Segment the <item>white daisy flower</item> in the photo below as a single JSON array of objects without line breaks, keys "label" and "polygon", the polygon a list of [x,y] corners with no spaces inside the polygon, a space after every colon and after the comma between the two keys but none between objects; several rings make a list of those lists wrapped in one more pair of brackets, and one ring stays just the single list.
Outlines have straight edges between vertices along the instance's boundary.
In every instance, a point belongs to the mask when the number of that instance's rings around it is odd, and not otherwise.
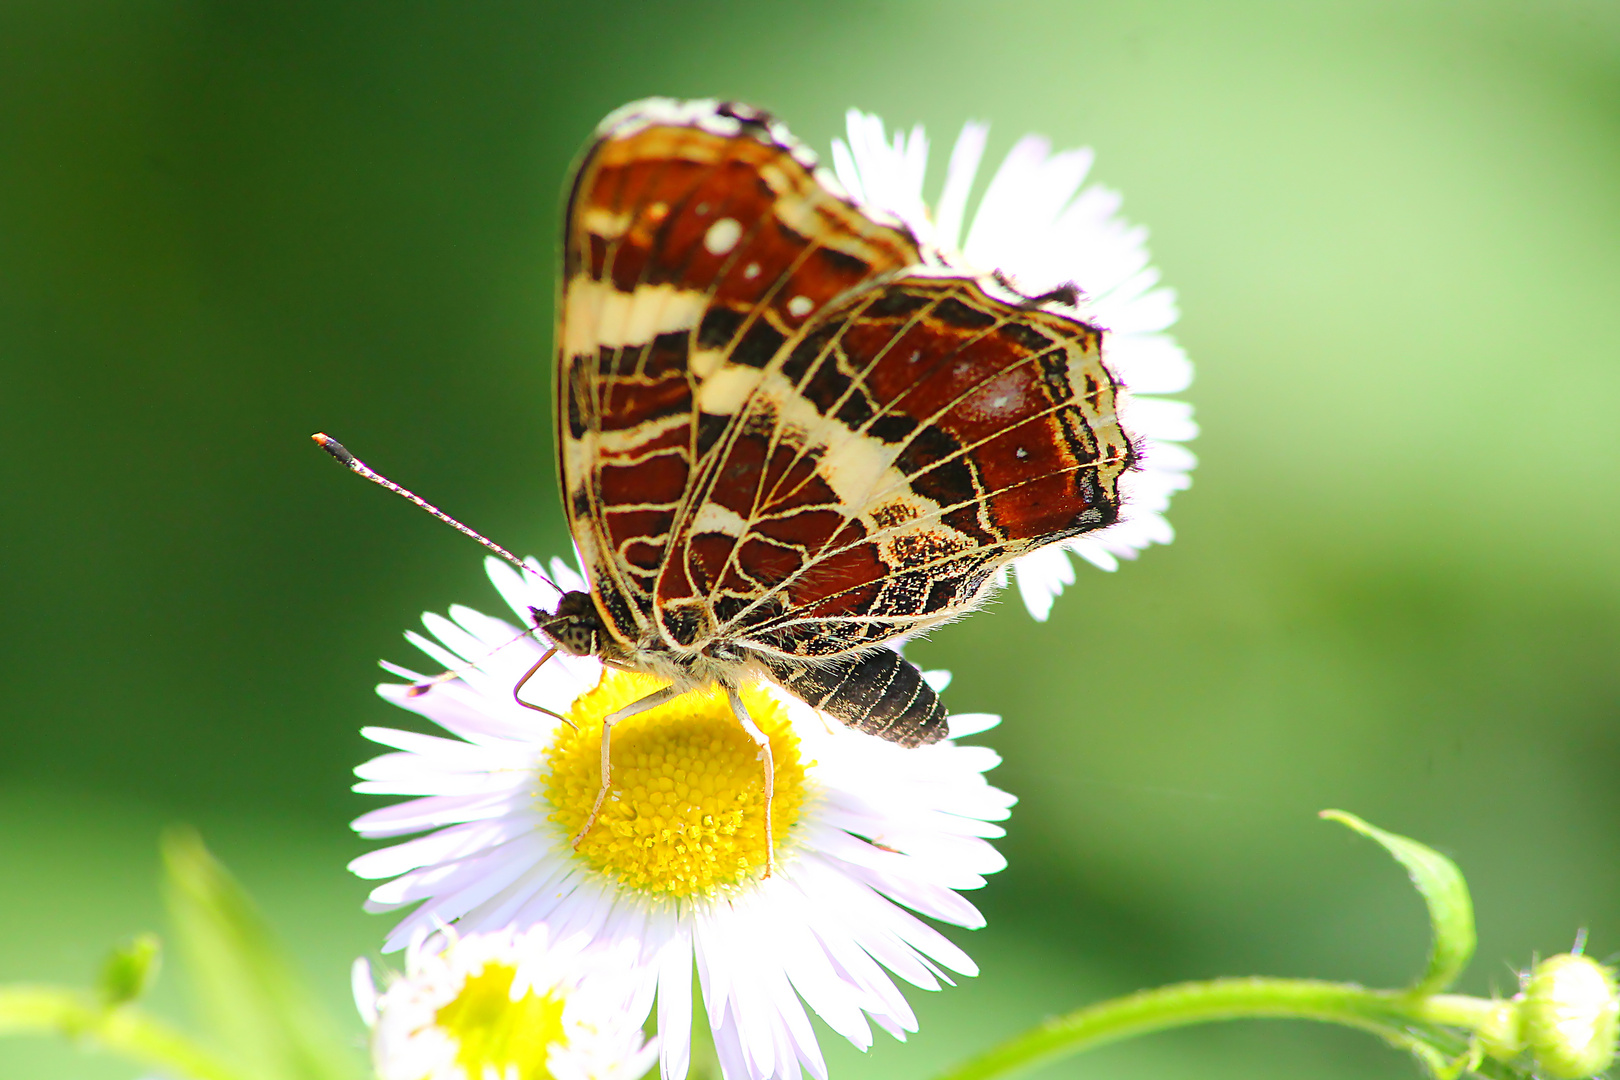
[{"label": "white daisy flower", "polygon": [[1129,390],[1118,398],[1123,427],[1142,442],[1142,466],[1122,477],[1123,510],[1115,525],[1039,550],[1016,563],[1017,585],[1032,616],[1045,621],[1058,594],[1075,579],[1068,551],[1109,572],[1150,544],[1171,542],[1174,533],[1165,516],[1172,493],[1188,487],[1196,458],[1181,444],[1198,434],[1189,404],[1156,396],[1180,392],[1190,384],[1193,367],[1167,330],[1179,317],[1173,290],[1161,287],[1146,246],[1147,231],[1120,218],[1121,195],[1097,184],[1081,188],[1094,156],[1088,148],[1053,153],[1047,139],[1029,134],[1017,142],[993,176],[970,220],[966,209],[989,131],[985,124],[967,123],[951,151],[943,188],[932,213],[922,194],[929,147],[922,127],[889,137],[880,118],[851,109],[847,118],[847,141],[833,141],[835,174],[855,199],[897,215],[948,264],[1001,273],[1026,295],[1038,295],[1072,282],[1082,293],[1079,316],[1104,329],[1103,361]]},{"label": "white daisy flower", "polygon": [[355,961],[352,986],[358,1008],[371,1031],[372,1059],[379,1080],[641,1080],[657,1058],[657,1043],[646,1039],[639,1025],[647,1006],[635,1013],[633,987],[589,952],[551,950],[544,930],[523,936],[510,931],[462,936],[447,928],[430,941],[420,934],[407,950],[406,969],[379,992],[365,959]]},{"label": "white daisy flower", "polygon": [[[663,1077],[683,1078],[689,1062],[694,964],[725,1076],[733,1080],[827,1075],[805,1006],[859,1048],[872,1045],[871,1021],[900,1039],[917,1021],[891,976],[927,989],[977,970],[968,955],[904,908],[947,923],[976,928],[983,918],[957,891],[976,888],[1005,862],[989,843],[1014,800],[981,775],[1000,761],[988,748],[943,743],[908,750],[835,724],[769,684],[742,689],[748,711],[770,740],[774,764],[774,871],[766,878],[763,779],[756,746],[735,720],[723,692],[691,693],[614,725],[612,795],[576,849],[570,841],[584,826],[598,789],[601,718],[654,686],[646,676],[606,668],[593,658],[558,654],[523,687],[524,699],[566,713],[568,724],[516,704],[512,689],[542,654],[542,646],[510,624],[458,606],[448,618],[424,616],[435,642],[412,633],[409,640],[462,677],[419,694],[411,685],[383,685],[381,696],[446,728],[453,739],[371,727],[366,737],[397,749],[360,767],[358,792],[414,797],[354,822],[367,838],[428,834],[369,854],[350,864],[360,877],[392,879],[373,890],[368,908],[383,911],[417,905],[388,938],[387,950],[452,923],[465,933],[543,927],[557,945],[610,955],[639,983],[644,1014],[656,989]],[[489,575],[513,609],[523,615],[555,599],[539,582],[491,559]],[[998,718],[964,713],[950,718],[953,737],[986,731]],[[583,578],[558,560],[552,574],[563,589],[585,589]],[[388,666],[414,683],[422,676]]]}]

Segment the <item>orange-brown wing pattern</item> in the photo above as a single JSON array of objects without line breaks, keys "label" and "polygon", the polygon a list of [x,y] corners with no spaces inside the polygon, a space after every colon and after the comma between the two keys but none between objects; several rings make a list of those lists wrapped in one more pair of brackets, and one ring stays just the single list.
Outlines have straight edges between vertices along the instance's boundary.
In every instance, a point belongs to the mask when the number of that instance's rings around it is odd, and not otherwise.
[{"label": "orange-brown wing pattern", "polygon": [[559,457],[567,512],[612,636],[629,648],[656,626],[655,586],[681,507],[705,458],[713,452],[756,376],[818,311],[856,287],[918,262],[918,246],[906,228],[857,209],[817,175],[813,156],[764,114],[741,106],[650,100],[608,117],[580,165],[566,211],[557,375]]},{"label": "orange-brown wing pattern", "polygon": [[1035,547],[1111,524],[1119,512],[1117,481],[1135,456],[1115,417],[1116,382],[1100,362],[1101,331],[977,278],[920,270],[853,295],[808,324],[775,361],[756,373],[718,448],[696,478],[657,588],[656,611],[666,635],[684,645],[718,636],[782,658],[845,654],[947,620],[967,610],[999,567]]}]

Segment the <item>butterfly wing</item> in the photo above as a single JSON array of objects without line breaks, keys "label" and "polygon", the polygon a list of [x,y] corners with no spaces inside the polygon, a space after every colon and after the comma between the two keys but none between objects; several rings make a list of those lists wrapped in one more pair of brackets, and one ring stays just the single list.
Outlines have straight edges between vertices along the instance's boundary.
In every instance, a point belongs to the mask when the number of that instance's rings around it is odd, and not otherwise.
[{"label": "butterfly wing", "polygon": [[751,394],[739,404],[720,445],[695,479],[657,590],[657,615],[674,638],[708,612],[707,633],[759,652],[786,682],[793,671],[949,620],[971,608],[1000,567],[1033,548],[1111,524],[1119,512],[1118,477],[1133,464],[1134,450],[1115,418],[1116,382],[1101,362],[1101,332],[1048,304],[1021,298],[989,279],[917,269],[848,296],[812,321],[755,379]]},{"label": "butterfly wing", "polygon": [[740,105],[653,100],[629,106],[605,120],[578,168],[566,211],[556,391],[559,457],[567,515],[611,635],[627,651],[658,626],[655,586],[693,477],[704,472],[752,379],[815,312],[860,285],[918,262],[918,245],[904,226],[858,211],[814,165],[814,156],[765,115]]},{"label": "butterfly wing", "polygon": [[1027,550],[1112,523],[1119,509],[1118,478],[1134,455],[1113,414],[1117,383],[1100,361],[1100,332],[1049,305],[947,267],[899,222],[850,202],[779,125],[741,106],[651,101],[610,116],[579,169],[566,216],[557,391],[559,452],[567,511],[610,636],[623,652],[758,656],[784,686],[847,722],[905,744],[935,741],[945,733],[945,712],[915,668],[878,644],[968,611],[997,570]]}]

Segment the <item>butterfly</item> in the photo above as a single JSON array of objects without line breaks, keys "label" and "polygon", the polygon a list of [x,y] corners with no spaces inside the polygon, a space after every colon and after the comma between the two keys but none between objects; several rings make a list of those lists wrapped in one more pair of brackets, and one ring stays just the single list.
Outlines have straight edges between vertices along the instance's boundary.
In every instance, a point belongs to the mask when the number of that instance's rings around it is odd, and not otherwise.
[{"label": "butterfly", "polygon": [[761,675],[843,723],[910,747],[938,741],[947,734],[947,712],[920,672],[891,645],[968,613],[988,595],[1010,562],[1034,549],[1110,525],[1120,516],[1120,479],[1139,454],[1114,413],[1121,384],[1102,360],[1103,331],[1078,317],[1073,286],[1025,297],[1002,276],[960,268],[890,213],[854,201],[808,150],[768,113],[736,103],[647,99],[610,114],[578,163],[567,199],[559,284],[555,408],[563,504],[592,588],[563,595],[555,611],[534,610],[536,627],[564,651],[666,678],[669,685],[609,719],[609,723],[699,686],[725,686],[740,720],[751,729],[735,688]]}]

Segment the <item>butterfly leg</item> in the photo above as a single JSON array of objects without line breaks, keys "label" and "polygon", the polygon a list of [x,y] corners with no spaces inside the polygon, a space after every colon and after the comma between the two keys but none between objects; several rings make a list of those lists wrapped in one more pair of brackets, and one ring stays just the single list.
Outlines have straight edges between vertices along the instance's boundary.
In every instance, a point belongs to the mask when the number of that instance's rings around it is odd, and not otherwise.
[{"label": "butterfly leg", "polygon": [[550,709],[524,701],[520,696],[520,692],[530,679],[559,651],[555,646],[548,649],[542,656],[525,674],[512,689],[512,696],[517,705],[557,718],[577,730],[577,724],[567,716]]},{"label": "butterfly leg", "polygon": [[739,723],[758,748],[757,755],[762,764],[764,781],[766,864],[764,876],[770,877],[774,869],[773,803],[774,797],[774,764],[770,741],[749,715],[736,687],[726,687],[732,709]]},{"label": "butterfly leg", "polygon": [[600,767],[601,783],[592,808],[584,826],[572,840],[572,846],[576,849],[595,824],[599,812],[611,788],[611,764],[610,760],[611,732],[613,725],[620,721],[663,704],[681,693],[673,687],[664,687],[604,717],[602,733]]}]

